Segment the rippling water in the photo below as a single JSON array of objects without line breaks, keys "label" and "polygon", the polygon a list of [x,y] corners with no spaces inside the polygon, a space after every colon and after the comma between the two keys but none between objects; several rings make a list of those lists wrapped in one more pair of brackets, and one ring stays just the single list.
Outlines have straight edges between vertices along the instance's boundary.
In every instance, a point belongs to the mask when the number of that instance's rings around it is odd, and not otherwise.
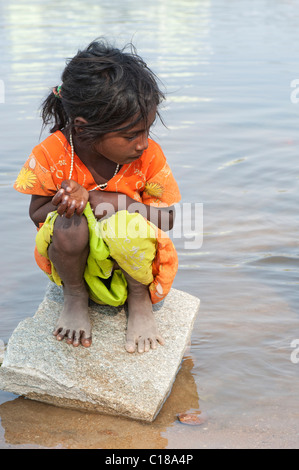
[{"label": "rippling water", "polygon": [[[185,357],[172,392],[154,424],[144,425],[116,418],[92,416],[58,409],[0,392],[0,415],[1,419],[0,446],[138,448],[238,446],[299,446],[298,410],[299,366],[291,361],[291,342],[299,336],[298,286],[299,282],[298,215],[299,166],[298,161],[299,126],[299,100],[291,82],[299,78],[299,1],[258,0],[248,1],[195,0],[111,1],[86,0],[82,10],[82,2],[14,0],[0,3],[1,41],[0,86],[1,142],[0,150],[1,234],[1,297],[0,338],[6,342],[19,321],[33,314],[43,297],[47,281],[35,265],[32,254],[35,230],[28,217],[29,197],[14,192],[12,184],[21,166],[39,139],[40,127],[38,108],[48,89],[58,84],[65,60],[97,36],[104,35],[120,46],[132,40],[142,56],[163,81],[169,97],[162,113],[169,129],[158,126],[154,130],[154,137],[162,146],[180,186],[184,203],[203,203],[203,245],[185,249],[190,238],[173,238],[179,254],[180,265],[174,286],[201,298],[201,308],[193,332],[191,346]],[[194,409],[207,413],[209,418],[204,426],[189,428],[176,422],[176,413]]]}]

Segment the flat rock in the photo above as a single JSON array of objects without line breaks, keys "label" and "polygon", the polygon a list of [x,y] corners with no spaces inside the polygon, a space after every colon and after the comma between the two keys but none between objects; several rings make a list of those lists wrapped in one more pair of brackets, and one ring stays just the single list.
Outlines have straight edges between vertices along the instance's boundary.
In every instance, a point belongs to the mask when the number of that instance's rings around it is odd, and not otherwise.
[{"label": "flat rock", "polygon": [[125,351],[126,314],[123,308],[118,308],[91,303],[89,308],[93,329],[93,342],[90,348],[79,347],[75,348],[64,341],[58,342],[52,333],[62,307],[63,298],[61,289],[52,283],[48,287],[46,294],[35,315],[20,322],[9,340],[0,371],[0,389],[53,405],[128,417],[149,422],[154,420],[170,392],[190,338],[193,326],[200,304],[199,299],[182,291],[171,289],[161,308],[154,311],[157,324],[166,344],[143,354],[136,353],[130,354]]}]

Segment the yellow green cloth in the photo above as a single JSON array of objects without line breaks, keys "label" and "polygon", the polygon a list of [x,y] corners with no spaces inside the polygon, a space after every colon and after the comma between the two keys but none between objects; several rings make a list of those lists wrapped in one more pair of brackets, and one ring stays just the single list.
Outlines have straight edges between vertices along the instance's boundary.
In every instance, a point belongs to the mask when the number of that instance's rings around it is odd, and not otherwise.
[{"label": "yellow green cloth", "polygon": [[[127,297],[127,282],[121,270],[117,269],[113,270],[114,261],[132,277],[147,286],[153,282],[152,264],[156,254],[157,241],[154,228],[138,213],[130,213],[125,210],[117,212],[107,219],[97,221],[88,202],[84,212],[89,230],[89,254],[84,274],[84,278],[88,287],[90,298],[98,303],[116,306],[124,304]],[[52,240],[54,225],[58,212],[49,213],[45,222],[38,232],[36,238],[36,248],[40,254],[48,259],[48,247]],[[58,285],[63,284],[53,264],[51,262],[51,274],[48,274],[49,278]],[[102,280],[111,278],[109,289]]]}]

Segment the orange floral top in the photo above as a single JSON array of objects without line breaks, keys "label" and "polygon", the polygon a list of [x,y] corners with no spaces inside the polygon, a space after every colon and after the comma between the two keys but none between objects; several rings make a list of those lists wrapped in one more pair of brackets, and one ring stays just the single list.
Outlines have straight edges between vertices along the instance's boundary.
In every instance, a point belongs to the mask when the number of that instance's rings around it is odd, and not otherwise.
[{"label": "orange floral top", "polygon": [[[178,186],[171,171],[161,148],[157,143],[149,138],[149,145],[140,158],[129,164],[124,164],[116,175],[109,180],[105,191],[122,193],[139,202],[158,207],[170,206],[180,201],[181,197]],[[67,140],[61,131],[56,131],[35,147],[22,168],[15,182],[14,187],[17,191],[33,195],[54,196],[61,186],[62,181],[69,179],[71,160],[71,149]],[[97,184],[89,170],[75,153],[72,178],[89,191],[93,189]]]}]

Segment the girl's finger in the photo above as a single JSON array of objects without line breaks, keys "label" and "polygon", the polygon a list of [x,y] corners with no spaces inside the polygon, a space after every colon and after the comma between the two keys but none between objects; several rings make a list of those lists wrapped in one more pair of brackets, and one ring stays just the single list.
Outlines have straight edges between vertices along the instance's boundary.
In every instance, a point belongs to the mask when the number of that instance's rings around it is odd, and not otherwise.
[{"label": "girl's finger", "polygon": [[69,197],[67,196],[63,198],[62,202],[58,205],[57,210],[58,214],[62,216],[66,210],[68,206],[68,201]]},{"label": "girl's finger", "polygon": [[[61,185],[61,186],[66,192],[70,193],[74,188],[73,185],[74,187],[72,180],[64,180]],[[78,183],[75,183],[75,187],[77,184]]]},{"label": "girl's finger", "polygon": [[71,218],[74,214],[76,207],[76,201],[74,200],[72,200],[68,207],[66,211],[66,215],[65,213],[66,218]]},{"label": "girl's finger", "polygon": [[76,213],[79,215],[81,215],[83,212],[86,206],[86,203],[83,201],[81,201],[78,208],[76,209]]},{"label": "girl's finger", "polygon": [[65,191],[64,190],[62,187],[54,196],[52,199],[52,201],[53,205],[57,205],[61,202],[62,196],[63,196]]}]

